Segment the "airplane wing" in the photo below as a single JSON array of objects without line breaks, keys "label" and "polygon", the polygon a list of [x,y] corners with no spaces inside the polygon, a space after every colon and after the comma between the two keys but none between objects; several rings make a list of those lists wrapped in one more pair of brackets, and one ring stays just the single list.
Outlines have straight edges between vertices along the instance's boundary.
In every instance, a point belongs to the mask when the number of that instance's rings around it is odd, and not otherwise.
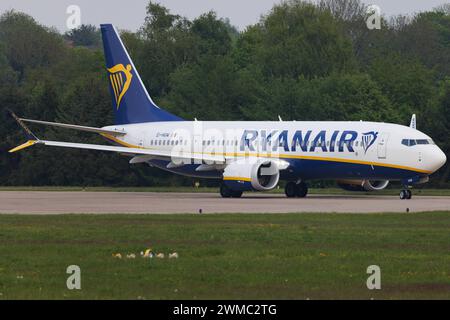
[{"label": "airplane wing", "polygon": [[142,148],[124,147],[104,145],[78,143],[43,140],[39,139],[23,122],[29,122],[54,125],[60,127],[68,128],[85,131],[100,133],[98,134],[124,135],[126,132],[89,127],[57,123],[19,118],[13,113],[10,113],[24,130],[28,138],[28,141],[8,151],[11,153],[19,151],[37,144],[49,146],[70,148],[105,151],[140,156],[144,155],[146,156],[180,161],[193,160],[199,160],[212,163],[225,163],[225,158],[222,156],[200,154],[189,152],[177,152],[157,150],[148,148]]},{"label": "airplane wing", "polygon": [[161,158],[189,160],[200,160],[213,163],[225,163],[225,158],[222,156],[210,155],[196,154],[189,152],[172,152],[142,148],[134,148],[113,146],[92,144],[75,143],[58,141],[38,140],[30,140],[25,143],[8,151],[11,153],[18,151],[37,144],[49,146],[70,148],[105,151],[121,153],[133,155],[146,155]]}]

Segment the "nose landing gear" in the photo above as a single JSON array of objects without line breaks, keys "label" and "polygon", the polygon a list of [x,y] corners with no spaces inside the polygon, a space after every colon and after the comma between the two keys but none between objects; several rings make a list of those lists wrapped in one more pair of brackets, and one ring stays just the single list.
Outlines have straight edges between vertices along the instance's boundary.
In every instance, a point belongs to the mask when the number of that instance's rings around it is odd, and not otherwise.
[{"label": "nose landing gear", "polygon": [[285,193],[288,198],[298,197],[301,198],[307,197],[306,196],[308,192],[308,188],[307,185],[303,182],[297,183],[291,181],[286,184],[285,189]]},{"label": "nose landing gear", "polygon": [[412,198],[412,194],[411,190],[407,189],[404,189],[400,191],[400,199],[402,200],[406,200],[404,199],[408,200]]}]

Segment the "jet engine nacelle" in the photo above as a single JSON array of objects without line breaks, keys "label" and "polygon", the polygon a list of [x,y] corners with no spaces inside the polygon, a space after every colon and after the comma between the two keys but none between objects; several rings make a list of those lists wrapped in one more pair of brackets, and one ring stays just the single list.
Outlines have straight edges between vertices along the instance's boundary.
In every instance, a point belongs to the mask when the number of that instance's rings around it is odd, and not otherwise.
[{"label": "jet engine nacelle", "polygon": [[275,188],[278,184],[280,176],[280,164],[275,160],[259,159],[245,158],[227,165],[224,171],[223,176],[224,182],[230,189],[238,191],[248,191],[252,190],[261,191],[267,191]]},{"label": "jet engine nacelle", "polygon": [[343,180],[345,181],[340,181],[338,182],[338,186],[345,190],[350,191],[379,191],[384,189],[388,186],[389,182],[389,180]]}]

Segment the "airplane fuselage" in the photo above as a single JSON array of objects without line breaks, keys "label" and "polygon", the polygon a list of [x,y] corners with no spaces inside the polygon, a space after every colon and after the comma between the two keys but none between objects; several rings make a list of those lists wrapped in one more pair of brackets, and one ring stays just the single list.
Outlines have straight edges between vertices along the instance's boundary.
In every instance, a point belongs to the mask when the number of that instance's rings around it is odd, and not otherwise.
[{"label": "airplane fuselage", "polygon": [[[188,150],[197,153],[212,155],[222,155],[229,159],[248,157],[255,157],[273,159],[280,159],[289,163],[289,167],[280,177],[287,180],[302,179],[355,179],[398,180],[419,179],[427,176],[437,170],[445,161],[445,156],[430,137],[419,131],[402,125],[371,122],[326,122],[284,121],[274,122],[176,121],[172,122],[146,123],[104,127],[108,129],[125,130],[127,134],[114,142],[127,146],[168,151]],[[170,161],[166,159],[149,158],[147,162],[152,165],[175,173],[195,177],[222,178],[221,170],[213,170],[201,171],[197,170],[201,163],[192,163],[179,166],[170,165]]]}]

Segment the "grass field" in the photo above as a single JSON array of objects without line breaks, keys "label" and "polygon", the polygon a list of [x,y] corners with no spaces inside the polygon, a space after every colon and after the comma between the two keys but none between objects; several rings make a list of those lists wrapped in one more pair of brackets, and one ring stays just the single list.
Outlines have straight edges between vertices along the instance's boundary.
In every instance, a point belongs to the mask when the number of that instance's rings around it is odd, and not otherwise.
[{"label": "grass field", "polygon": [[[109,299],[113,298],[128,299],[307,299],[357,299],[450,298],[450,212],[414,214],[278,214],[256,215],[244,214],[190,215],[86,215],[40,216],[0,215],[0,299]],[[138,253],[149,246],[156,252],[178,252],[179,259],[119,259],[111,257],[113,253]],[[369,265],[379,265],[382,273],[382,290],[369,291],[366,286],[366,270]],[[66,287],[66,267],[73,264],[81,267],[81,291],[69,291]]]},{"label": "grass field", "polygon": [[[0,191],[69,191],[74,192],[78,191],[101,192],[176,192],[199,193],[218,193],[218,188],[202,187],[197,188],[193,187],[111,187],[33,187],[25,187],[0,187]],[[373,196],[382,195],[389,195],[398,196],[401,187],[374,192],[356,192],[348,191],[338,188],[309,188],[309,194],[320,194],[343,195],[369,195]],[[412,189],[414,195],[421,196],[450,196],[450,189]],[[279,188],[271,191],[268,193],[284,193],[284,188]]]}]

